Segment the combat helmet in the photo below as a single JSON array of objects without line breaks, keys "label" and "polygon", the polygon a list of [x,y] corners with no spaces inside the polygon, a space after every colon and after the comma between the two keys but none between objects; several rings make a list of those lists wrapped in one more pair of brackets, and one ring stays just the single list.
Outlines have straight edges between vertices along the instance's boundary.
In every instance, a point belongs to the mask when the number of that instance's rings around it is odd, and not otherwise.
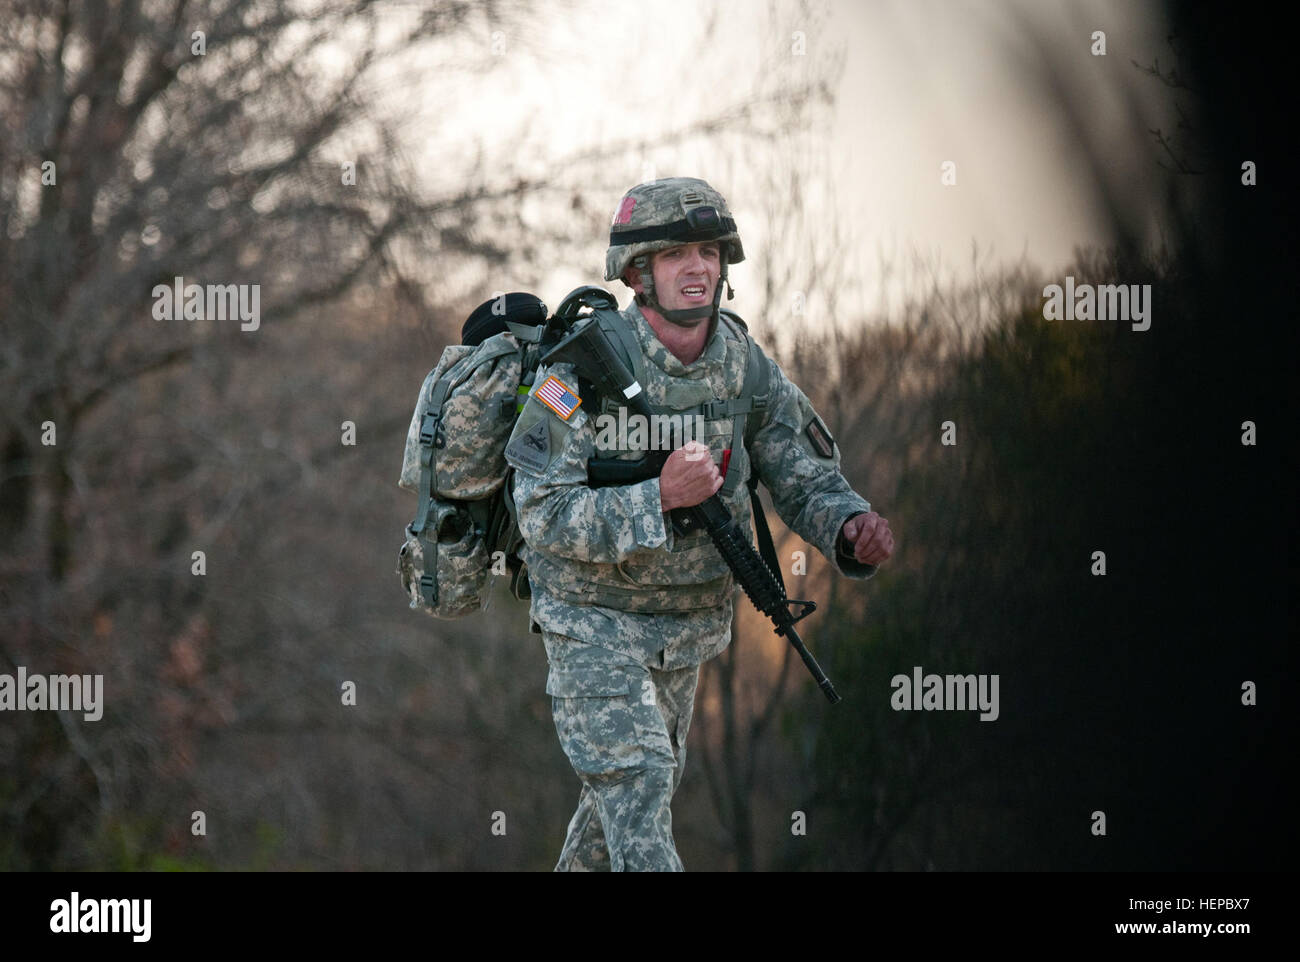
[{"label": "combat helmet", "polygon": [[[620,280],[629,264],[638,270],[644,291],[636,296],[639,304],[650,307],[668,320],[675,322],[708,317],[715,323],[723,285],[728,285],[728,299],[735,297],[728,280],[728,264],[743,261],[745,256],[736,226],[723,196],[702,179],[683,177],[657,179],[634,187],[625,194],[613,218],[606,258],[605,281]],[[712,304],[678,310],[666,310],[657,300],[649,256],[655,252],[686,244],[716,240],[720,247],[720,273]]]}]

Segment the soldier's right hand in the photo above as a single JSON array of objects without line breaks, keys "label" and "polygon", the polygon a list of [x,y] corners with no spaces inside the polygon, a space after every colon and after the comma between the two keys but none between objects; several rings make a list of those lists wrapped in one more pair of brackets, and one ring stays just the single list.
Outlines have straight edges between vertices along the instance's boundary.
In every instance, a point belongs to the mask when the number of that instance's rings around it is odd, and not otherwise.
[{"label": "soldier's right hand", "polygon": [[697,441],[690,441],[681,448],[673,452],[666,461],[660,475],[661,500],[663,511],[667,512],[676,508],[698,505],[719,490],[723,483],[722,475],[710,456],[708,447]]}]

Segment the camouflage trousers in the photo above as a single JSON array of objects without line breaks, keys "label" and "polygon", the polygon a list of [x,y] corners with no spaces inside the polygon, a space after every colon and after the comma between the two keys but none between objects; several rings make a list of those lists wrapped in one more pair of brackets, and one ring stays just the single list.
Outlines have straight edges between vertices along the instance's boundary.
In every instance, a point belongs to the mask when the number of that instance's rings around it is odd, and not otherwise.
[{"label": "camouflage trousers", "polygon": [[555,871],[682,871],[672,834],[670,804],[682,775],[699,671],[699,665],[669,671],[639,663],[630,656],[546,631],[542,632],[550,666],[546,690],[552,697],[552,711],[561,746],[583,785]]}]

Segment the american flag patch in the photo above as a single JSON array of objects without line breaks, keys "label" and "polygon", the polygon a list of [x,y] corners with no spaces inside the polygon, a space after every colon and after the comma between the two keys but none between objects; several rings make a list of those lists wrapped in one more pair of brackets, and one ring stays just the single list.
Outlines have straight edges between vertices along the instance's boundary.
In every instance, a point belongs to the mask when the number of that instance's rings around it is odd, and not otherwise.
[{"label": "american flag patch", "polygon": [[550,376],[534,394],[537,398],[563,419],[567,421],[582,403],[578,396],[554,376]]}]

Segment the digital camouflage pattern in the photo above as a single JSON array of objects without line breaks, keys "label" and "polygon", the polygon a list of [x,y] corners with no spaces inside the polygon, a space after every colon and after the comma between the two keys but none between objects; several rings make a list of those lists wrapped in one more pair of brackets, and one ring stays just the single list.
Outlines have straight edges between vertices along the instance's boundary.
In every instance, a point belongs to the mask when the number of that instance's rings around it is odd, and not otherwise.
[{"label": "digital camouflage pattern", "polygon": [[409,425],[399,485],[416,492],[420,478],[420,423],[429,406],[430,391],[439,379],[450,375],[454,386],[444,403],[440,429],[441,446],[434,449],[433,494],[442,499],[477,500],[491,496],[502,489],[507,466],[502,451],[513,427],[521,372],[519,343],[508,331],[487,339],[477,346],[448,345],[435,369],[425,378]]},{"label": "digital camouflage pattern", "polygon": [[[727,647],[733,615],[734,577],[705,531],[678,538],[661,507],[659,480],[595,489],[588,487],[588,461],[595,456],[635,459],[645,454],[625,438],[609,451],[597,417],[619,408],[607,397],[561,417],[531,395],[506,448],[506,459],[515,469],[513,492],[532,588],[531,618],[544,637],[550,668],[547,685],[560,742],[584,786],[557,869],[679,870],[683,867],[672,840],[670,802],[680,780],[700,663]],[[747,535],[753,519],[745,482],[752,473],[767,486],[780,518],[849,577],[869,578],[876,569],[837,552],[841,528],[850,517],[872,510],[839,473],[840,452],[804,394],[768,358],[767,397],[751,440],[741,443],[741,427],[724,402],[742,398],[751,355],[745,334],[717,312],[726,267],[745,259],[736,227],[689,214],[694,208],[713,207],[721,218],[731,218],[724,198],[701,179],[670,178],[639,185],[625,195],[613,218],[604,279],[621,279],[636,257],[705,238],[719,242],[722,255],[706,347],[699,358],[684,364],[660,342],[636,302],[646,303],[673,321],[699,315],[664,310],[653,297],[653,276],[647,258],[637,265],[644,290],[622,313],[644,360],[638,379],[652,409],[664,415],[706,413],[703,441],[716,464],[731,449],[726,482],[718,494]],[[538,371],[537,384],[552,374],[572,392],[580,389],[571,364]],[[620,234],[667,226],[671,236],[620,242]]]},{"label": "digital camouflage pattern", "polygon": [[532,581],[530,572],[530,583],[532,587],[531,618],[543,631],[553,631],[610,649],[647,663],[662,656],[661,667],[673,669],[699,664],[721,652],[730,641],[733,607],[730,597],[714,608],[677,613],[641,614],[598,605],[574,605],[550,594],[544,583]]},{"label": "digital camouflage pattern", "polygon": [[[637,630],[626,624],[612,642],[607,621],[597,631],[583,629],[592,605],[623,615],[697,614],[683,619],[683,650],[673,653],[673,664],[697,663],[715,652],[716,637],[691,637],[691,625],[721,633],[729,628],[734,577],[704,531],[679,539],[661,510],[658,478],[625,487],[587,488],[587,459],[611,453],[598,448],[594,414],[581,408],[566,422],[530,396],[505,456],[516,469],[514,492],[534,594],[533,617],[540,627],[595,643],[621,644],[628,653],[645,655],[644,644],[670,626],[660,623]],[[732,451],[729,470],[748,478],[751,458],[783,521],[852,578],[870,577],[875,567],[836,557],[838,533],[850,515],[871,510],[840,475],[838,446],[829,458],[821,457],[805,429],[816,413],[802,392],[770,360],[769,403],[751,451]],[[719,324],[701,357],[687,366],[667,351],[634,302],[623,312],[646,356],[644,389],[652,405],[679,411],[708,400],[740,396],[747,356],[746,344],[727,325]],[[542,420],[548,425],[550,456],[544,470],[531,467],[514,455],[515,441]],[[705,442],[717,464],[732,440],[731,417],[707,421]],[[727,503],[742,530],[750,530],[751,511],[747,490],[739,483]],[[577,384],[569,365],[557,365],[549,371],[571,387]],[[645,452],[635,449],[621,453],[635,459]],[[572,609],[567,617],[560,616],[565,604]]]},{"label": "digital camouflage pattern", "polygon": [[[521,553],[530,569],[530,579],[555,597],[580,605],[598,604],[636,612],[674,612],[716,608],[728,599],[734,578],[704,531],[676,539],[661,510],[658,478],[625,487],[587,489],[587,459],[593,456],[641,457],[643,449],[623,451],[598,447],[597,412],[584,406],[565,422],[539,402],[529,399],[505,455],[516,468],[515,499],[520,508],[520,528],[528,547]],[[649,357],[643,387],[651,404],[676,412],[718,398],[739,396],[748,347],[731,331],[714,339],[690,372],[658,342],[637,308],[639,342]],[[516,442],[540,420],[548,423],[550,459],[544,471],[531,470]],[[732,418],[705,420],[705,436],[698,439],[709,446],[716,463],[732,438]],[[728,503],[741,525],[748,525],[750,506],[747,492],[738,484]],[[558,365],[538,375],[539,384],[550,373],[574,389],[577,382],[570,365]],[[730,469],[744,476],[747,465],[744,452],[734,452]]]},{"label": "digital camouflage pattern", "polygon": [[[485,521],[507,506],[504,484],[508,468],[503,453],[517,414],[524,351],[509,332],[490,337],[476,346],[453,345],[446,348],[435,369],[424,379],[409,426],[399,485],[421,495],[416,519],[408,526],[397,569],[412,606],[440,618],[457,618],[483,609],[489,601],[488,580],[489,551],[497,547],[484,542]],[[433,446],[423,447],[419,438],[427,416]],[[427,470],[421,462],[426,451],[429,458]]]},{"label": "digital camouflage pattern", "polygon": [[[455,618],[484,609],[491,596],[488,587],[490,560],[484,539],[462,523],[464,534],[447,534],[435,541],[425,542],[409,532],[399,554],[398,572],[412,609],[428,608],[421,594],[420,581],[422,575],[429,572],[435,576],[438,603],[429,613],[445,618]],[[436,532],[444,528],[443,522],[460,509],[445,502],[437,502],[434,508],[429,530]]]},{"label": "digital camouflage pattern", "polygon": [[[587,459],[615,453],[597,448],[596,411],[585,402],[566,422],[530,396],[505,454],[516,470],[514,488],[532,588],[531,618],[544,637],[550,666],[547,688],[561,745],[584,786],[557,869],[681,869],[672,839],[670,803],[681,776],[700,663],[722,651],[730,641],[735,580],[705,533],[677,539],[661,507],[658,478],[623,487],[587,488]],[[869,578],[876,568],[836,554],[838,534],[848,517],[871,509],[838,472],[840,452],[823,432],[805,430],[817,415],[804,395],[770,359],[768,407],[750,452],[733,451],[728,472],[757,470],[783,520],[851,578]],[[707,400],[739,397],[749,354],[742,337],[724,321],[716,326],[700,359],[685,365],[662,344],[634,302],[624,312],[646,359],[643,388],[653,406],[680,410]],[[707,422],[705,439],[716,462],[733,437],[730,417]],[[526,464],[516,443],[543,424],[546,458]],[[728,504],[746,532],[752,512],[745,485],[738,484]],[[576,390],[572,367],[558,364],[548,372]],[[638,692],[652,692],[656,709],[638,702]],[[618,454],[635,459],[644,452],[632,449]]]},{"label": "digital camouflage pattern", "polygon": [[556,871],[682,871],[672,835],[670,803],[684,771],[686,741],[692,717],[699,670],[697,665],[667,671],[615,652],[548,632],[544,635],[550,666],[546,690],[552,697],[553,716],[562,747],[583,784]]},{"label": "digital camouflage pattern", "polygon": [[[676,177],[661,179],[638,185],[625,194],[611,224],[611,241],[615,240],[618,233],[674,223],[685,218],[688,206],[713,206],[721,216],[731,217],[724,198],[705,181],[697,178]],[[626,268],[636,256],[682,245],[682,240],[665,239],[631,244],[611,244],[606,253],[605,281],[621,279]],[[728,263],[735,264],[746,258],[737,232],[720,234],[717,240],[725,245]]]}]

